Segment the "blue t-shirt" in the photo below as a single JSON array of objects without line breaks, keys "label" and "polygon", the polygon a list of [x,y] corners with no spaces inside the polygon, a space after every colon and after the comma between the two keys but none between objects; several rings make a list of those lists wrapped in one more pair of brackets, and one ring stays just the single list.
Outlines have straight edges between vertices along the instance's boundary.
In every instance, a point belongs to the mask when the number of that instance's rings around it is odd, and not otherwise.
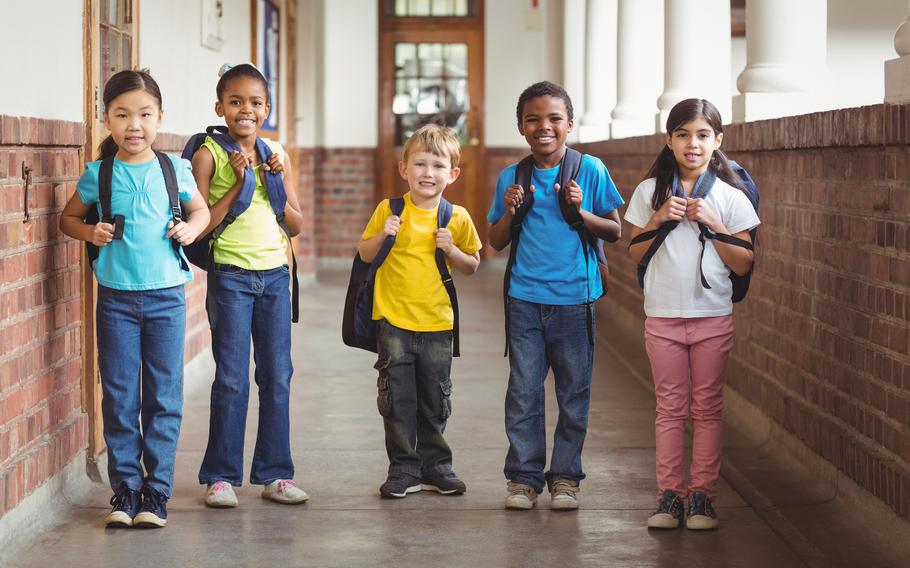
[{"label": "blue t-shirt", "polygon": [[[574,305],[590,302],[602,295],[602,285],[594,252],[588,246],[587,280],[585,276],[586,262],[578,235],[565,221],[560,211],[554,184],[558,183],[559,166],[542,170],[535,166],[532,173],[532,183],[535,189],[534,202],[523,222],[516,260],[512,270],[509,294],[513,298],[542,304],[559,305]],[[576,181],[583,191],[582,209],[603,217],[624,203],[603,163],[599,158],[584,154]],[[505,214],[504,195],[509,186],[515,183],[516,164],[511,164],[500,173],[488,220],[494,224]]]},{"label": "blue t-shirt", "polygon": [[[137,164],[126,163],[115,158],[113,167],[111,209],[112,215],[124,215],[123,239],[113,241],[100,248],[99,256],[92,266],[99,284],[119,290],[153,290],[180,285],[193,279],[191,271],[183,269],[166,234],[171,216],[169,201],[162,171],[157,158],[145,163]],[[100,215],[98,179],[101,161],[89,162],[77,185],[77,193],[84,204],[97,206]],[[181,201],[191,200],[197,190],[189,161],[169,155],[175,167]]]}]

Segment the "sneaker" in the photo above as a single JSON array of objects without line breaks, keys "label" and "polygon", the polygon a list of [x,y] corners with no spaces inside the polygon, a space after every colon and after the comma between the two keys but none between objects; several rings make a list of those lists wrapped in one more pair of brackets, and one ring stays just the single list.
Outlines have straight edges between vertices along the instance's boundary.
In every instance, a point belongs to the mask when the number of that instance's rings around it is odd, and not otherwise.
[{"label": "sneaker", "polygon": [[151,487],[145,486],[142,491],[142,501],[139,512],[133,519],[133,525],[146,527],[157,528],[164,527],[167,522],[167,515],[166,504],[169,498],[161,492]]},{"label": "sneaker", "polygon": [[538,496],[536,491],[529,485],[520,483],[516,483],[509,481],[507,484],[507,489],[509,493],[505,501],[505,509],[527,510],[533,508],[537,501]]},{"label": "sneaker", "polygon": [[382,498],[404,498],[407,494],[421,491],[422,486],[419,480],[414,477],[407,475],[390,475],[380,488],[379,492]]},{"label": "sneaker", "polygon": [[669,529],[674,529],[679,527],[684,515],[684,506],[682,500],[676,493],[669,489],[665,489],[659,501],[657,510],[650,516],[647,522],[648,528]]},{"label": "sneaker", "polygon": [[218,481],[208,485],[204,501],[206,506],[216,508],[230,508],[238,506],[238,500],[231,484],[225,481]]},{"label": "sneaker", "polygon": [[427,491],[435,491],[444,495],[460,495],[466,493],[466,485],[456,476],[454,472],[443,473],[435,472],[428,472],[422,476],[421,483],[421,489]]},{"label": "sneaker", "polygon": [[261,494],[262,498],[285,504],[298,504],[306,502],[309,498],[303,489],[297,487],[294,481],[289,479],[280,479],[272,482],[265,486]]},{"label": "sneaker", "polygon": [[133,520],[139,510],[140,504],[140,493],[128,487],[125,482],[121,482],[117,490],[110,500],[110,503],[113,507],[111,511],[104,519],[104,524],[109,527],[129,527],[133,525]]},{"label": "sneaker", "polygon": [[569,479],[557,479],[552,484],[550,488],[551,500],[551,509],[558,510],[574,510],[578,509],[578,505],[577,494],[580,490],[578,483]]},{"label": "sneaker", "polygon": [[692,530],[712,530],[718,528],[718,523],[715,512],[710,500],[705,493],[697,491],[690,495],[688,505],[686,520],[686,528]]}]

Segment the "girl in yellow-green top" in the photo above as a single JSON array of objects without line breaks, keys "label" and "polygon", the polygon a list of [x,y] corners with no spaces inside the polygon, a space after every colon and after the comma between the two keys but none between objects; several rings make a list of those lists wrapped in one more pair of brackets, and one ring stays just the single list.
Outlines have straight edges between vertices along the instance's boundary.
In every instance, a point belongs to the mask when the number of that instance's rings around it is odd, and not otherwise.
[{"label": "girl in yellow-green top", "polygon": [[[254,345],[255,379],[259,389],[259,425],[249,482],[265,486],[261,497],[284,503],[302,503],[309,497],[293,483],[294,469],[290,450],[289,391],[293,369],[291,359],[291,306],[286,238],[273,213],[260,170],[280,171],[290,180],[290,167],[285,153],[278,143],[267,141],[274,153],[268,164],[260,164],[256,148],[257,133],[270,111],[268,83],[253,65],[224,66],[217,88],[216,114],[225,119],[229,135],[243,151],[228,153],[209,137],[193,156],[193,173],[201,194],[207,199],[211,215],[208,232],[220,224],[241,192],[244,170],[251,165],[257,179],[252,204],[213,241],[215,279],[209,306],[216,374],[212,389],[209,440],[199,474],[199,483],[207,485],[205,503],[212,507],[235,507],[238,502],[232,486],[242,485],[244,436],[249,394],[250,336]],[[300,232],[302,219],[296,193],[288,186],[284,218],[291,236]]]}]

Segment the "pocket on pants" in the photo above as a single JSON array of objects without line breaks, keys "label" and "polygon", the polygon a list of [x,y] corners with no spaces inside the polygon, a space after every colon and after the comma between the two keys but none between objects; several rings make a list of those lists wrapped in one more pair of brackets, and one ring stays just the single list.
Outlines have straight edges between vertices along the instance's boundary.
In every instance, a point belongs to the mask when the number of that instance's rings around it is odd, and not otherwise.
[{"label": "pocket on pants", "polygon": [[381,357],[373,367],[379,371],[379,375],[377,379],[377,407],[380,415],[386,417],[391,414],[392,406],[392,400],[387,369],[390,361],[388,357]]},{"label": "pocket on pants", "polygon": [[441,420],[446,420],[451,416],[452,412],[451,391],[452,393],[452,383],[450,379],[445,379],[440,384],[441,395],[440,416]]}]

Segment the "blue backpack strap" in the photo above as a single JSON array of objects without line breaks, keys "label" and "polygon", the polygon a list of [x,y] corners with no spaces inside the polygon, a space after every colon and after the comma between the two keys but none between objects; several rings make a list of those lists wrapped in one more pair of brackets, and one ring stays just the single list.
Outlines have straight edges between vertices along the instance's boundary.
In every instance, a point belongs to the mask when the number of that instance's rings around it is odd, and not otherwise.
[{"label": "blue backpack strap", "polygon": [[[179,186],[177,181],[176,172],[174,165],[170,158],[164,152],[154,151],[161,168],[169,201],[170,211],[173,222],[176,224],[182,221],[182,211],[179,199]],[[190,271],[190,269],[187,262],[181,253],[181,244],[176,238],[172,238],[171,243],[176,255],[180,261],[182,270]]]},{"label": "blue backpack strap", "polygon": [[[395,236],[388,235],[376,255],[371,262],[370,270],[368,274],[369,279],[374,278],[377,271],[389,254],[395,242]],[[389,199],[389,205],[393,215],[400,217],[404,210],[405,203],[403,197],[398,197]]]},{"label": "blue backpack strap", "polygon": [[523,221],[534,202],[534,196],[530,189],[532,178],[534,163],[533,155],[528,155],[518,162],[516,166],[514,183],[521,186],[524,191],[523,199],[517,208],[512,220],[512,224],[510,232],[510,246],[509,255],[504,273],[503,292],[503,302],[505,314],[505,334],[506,340],[504,356],[508,356],[509,348],[509,342],[510,322],[508,312],[508,293],[510,288],[511,274],[515,261]]},{"label": "blue backpack strap", "polygon": [[[442,279],[443,284],[449,297],[453,312],[454,319],[453,324],[453,357],[460,357],[459,322],[459,312],[457,294],[452,277],[447,265],[445,253],[441,249],[435,248],[435,261]],[[442,197],[438,206],[437,223],[439,228],[446,228],[450,221],[453,213],[453,205]]]}]

